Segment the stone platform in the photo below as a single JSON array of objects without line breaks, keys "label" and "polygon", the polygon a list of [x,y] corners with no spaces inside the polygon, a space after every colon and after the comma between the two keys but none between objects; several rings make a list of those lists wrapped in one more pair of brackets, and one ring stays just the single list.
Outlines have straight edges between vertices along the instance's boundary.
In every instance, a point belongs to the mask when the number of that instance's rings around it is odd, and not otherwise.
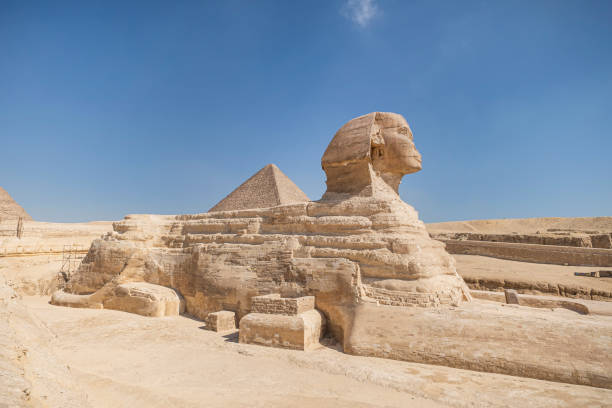
[{"label": "stone platform", "polygon": [[314,296],[308,296],[296,298],[281,298],[279,294],[257,296],[252,298],[252,312],[243,317],[240,322],[239,343],[256,344],[273,347],[303,350],[309,350],[319,347],[319,341],[324,332],[325,319],[321,313],[314,308]]}]

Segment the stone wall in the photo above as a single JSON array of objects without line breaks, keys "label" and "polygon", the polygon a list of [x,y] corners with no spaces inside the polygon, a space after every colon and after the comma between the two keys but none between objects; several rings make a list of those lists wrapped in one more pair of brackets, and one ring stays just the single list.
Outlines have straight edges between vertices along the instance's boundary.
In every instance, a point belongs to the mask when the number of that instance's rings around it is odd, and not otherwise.
[{"label": "stone wall", "polygon": [[23,220],[19,230],[17,220],[8,221],[0,222],[0,256],[47,254],[61,253],[67,245],[80,247],[80,253],[86,254],[91,242],[105,234],[112,231],[112,222],[66,223],[49,223]]},{"label": "stone wall", "polygon": [[517,233],[507,234],[481,233],[469,232],[446,232],[442,233],[432,233],[433,239],[446,240],[462,240],[477,241],[498,242],[527,244],[548,245],[577,247],[590,248],[601,248],[608,249],[612,248],[612,233],[586,233],[568,232],[521,234]]},{"label": "stone wall", "polygon": [[584,248],[562,246],[527,244],[508,243],[464,240],[440,240],[446,244],[447,251],[452,254],[478,255],[518,261],[552,264],[578,266],[600,266],[605,267],[612,266],[612,249]]}]

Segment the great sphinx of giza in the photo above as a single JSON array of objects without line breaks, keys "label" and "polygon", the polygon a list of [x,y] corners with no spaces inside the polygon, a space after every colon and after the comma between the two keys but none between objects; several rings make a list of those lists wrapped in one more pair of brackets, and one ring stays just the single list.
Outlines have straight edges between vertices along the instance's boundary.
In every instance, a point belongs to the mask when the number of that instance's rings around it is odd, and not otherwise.
[{"label": "great sphinx of giza", "polygon": [[[117,301],[119,285],[141,282],[171,288],[183,298],[186,312],[203,320],[209,313],[224,310],[235,311],[239,318],[249,313],[252,296],[279,293],[285,297],[315,295],[316,308],[325,314],[329,330],[348,353],[406,360],[573,382],[610,384],[610,376],[600,374],[606,367],[580,374],[587,380],[573,380],[576,376],[550,361],[558,361],[557,354],[575,353],[572,364],[587,357],[578,350],[556,349],[544,352],[526,342],[532,329],[547,330],[528,315],[517,318],[499,307],[474,305],[467,286],[456,271],[454,259],[446,252],[443,244],[430,238],[416,211],[399,197],[398,188],[403,176],[421,170],[421,157],[414,145],[412,133],[405,119],[399,114],[376,112],[352,119],[337,132],[323,155],[322,166],[327,176],[327,190],[320,200],[269,207],[174,216],[152,215],[130,215],[113,225],[115,231],[94,242],[78,270],[67,283],[65,291],[54,294],[52,303],[77,307],[122,308]],[[591,332],[584,328],[572,328],[556,340],[555,333],[546,333],[547,341],[565,344],[569,332],[577,340]],[[508,339],[508,329],[516,336]]]},{"label": "great sphinx of giza", "polygon": [[286,295],[316,294],[318,308],[327,314],[334,332],[342,339],[353,306],[363,301],[389,305],[430,307],[445,304],[457,305],[470,298],[468,289],[456,272],[453,259],[444,249],[443,244],[430,238],[416,211],[401,200],[397,190],[402,176],[421,170],[421,157],[414,145],[410,128],[402,115],[376,112],[351,120],[337,132],[322,158],[322,166],[327,175],[327,190],[321,200],[266,208],[175,216],[131,215],[114,225],[114,232],[95,243],[76,274],[68,283],[67,291],[78,294],[96,292],[89,301],[103,305],[112,294],[115,285],[127,282],[144,281],[174,288],[184,297],[187,312],[202,319],[210,312],[226,309],[236,311],[240,317],[249,311],[250,298],[255,295],[277,292]]}]

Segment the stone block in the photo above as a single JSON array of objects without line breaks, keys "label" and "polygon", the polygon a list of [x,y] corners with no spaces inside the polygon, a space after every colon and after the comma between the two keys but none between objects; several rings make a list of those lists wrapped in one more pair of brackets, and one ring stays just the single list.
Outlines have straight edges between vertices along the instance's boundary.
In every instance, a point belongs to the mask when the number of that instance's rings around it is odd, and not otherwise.
[{"label": "stone block", "polygon": [[180,295],[174,290],[170,288],[144,282],[131,282],[122,284],[116,286],[110,296],[103,301],[104,308],[124,311],[145,316],[159,317],[168,316],[176,316],[184,311],[184,301]]},{"label": "stone block", "polygon": [[251,299],[251,313],[277,314],[294,316],[314,309],[315,304],[315,300],[314,296],[308,296],[293,298],[281,298],[280,294],[268,294],[270,295],[256,296]]},{"label": "stone block", "polygon": [[239,343],[256,344],[272,347],[302,350],[309,350],[314,349],[320,346],[319,341],[324,332],[325,323],[325,319],[319,311],[315,310],[310,310],[294,316],[276,314],[260,313],[249,313],[240,320]]},{"label": "stone block", "polygon": [[517,291],[512,289],[505,289],[504,292],[507,305],[508,304],[519,304],[519,300]]},{"label": "stone block", "polygon": [[217,332],[228,332],[236,330],[235,319],[235,313],[230,311],[220,311],[218,312],[209,313],[206,319],[206,327],[210,330]]}]

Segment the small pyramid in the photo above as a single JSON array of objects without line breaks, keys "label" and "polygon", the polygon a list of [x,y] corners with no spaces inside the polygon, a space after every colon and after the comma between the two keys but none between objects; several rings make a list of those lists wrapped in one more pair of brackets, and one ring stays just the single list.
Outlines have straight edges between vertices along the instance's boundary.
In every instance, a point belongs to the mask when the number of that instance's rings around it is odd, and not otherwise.
[{"label": "small pyramid", "polygon": [[0,188],[0,221],[17,219],[22,218],[25,220],[32,220],[32,217],[17,203],[14,200],[1,186]]},{"label": "small pyramid", "polygon": [[265,208],[285,204],[304,202],[311,201],[304,192],[294,183],[274,164],[268,164],[213,207],[208,211],[226,211],[259,208]]}]

